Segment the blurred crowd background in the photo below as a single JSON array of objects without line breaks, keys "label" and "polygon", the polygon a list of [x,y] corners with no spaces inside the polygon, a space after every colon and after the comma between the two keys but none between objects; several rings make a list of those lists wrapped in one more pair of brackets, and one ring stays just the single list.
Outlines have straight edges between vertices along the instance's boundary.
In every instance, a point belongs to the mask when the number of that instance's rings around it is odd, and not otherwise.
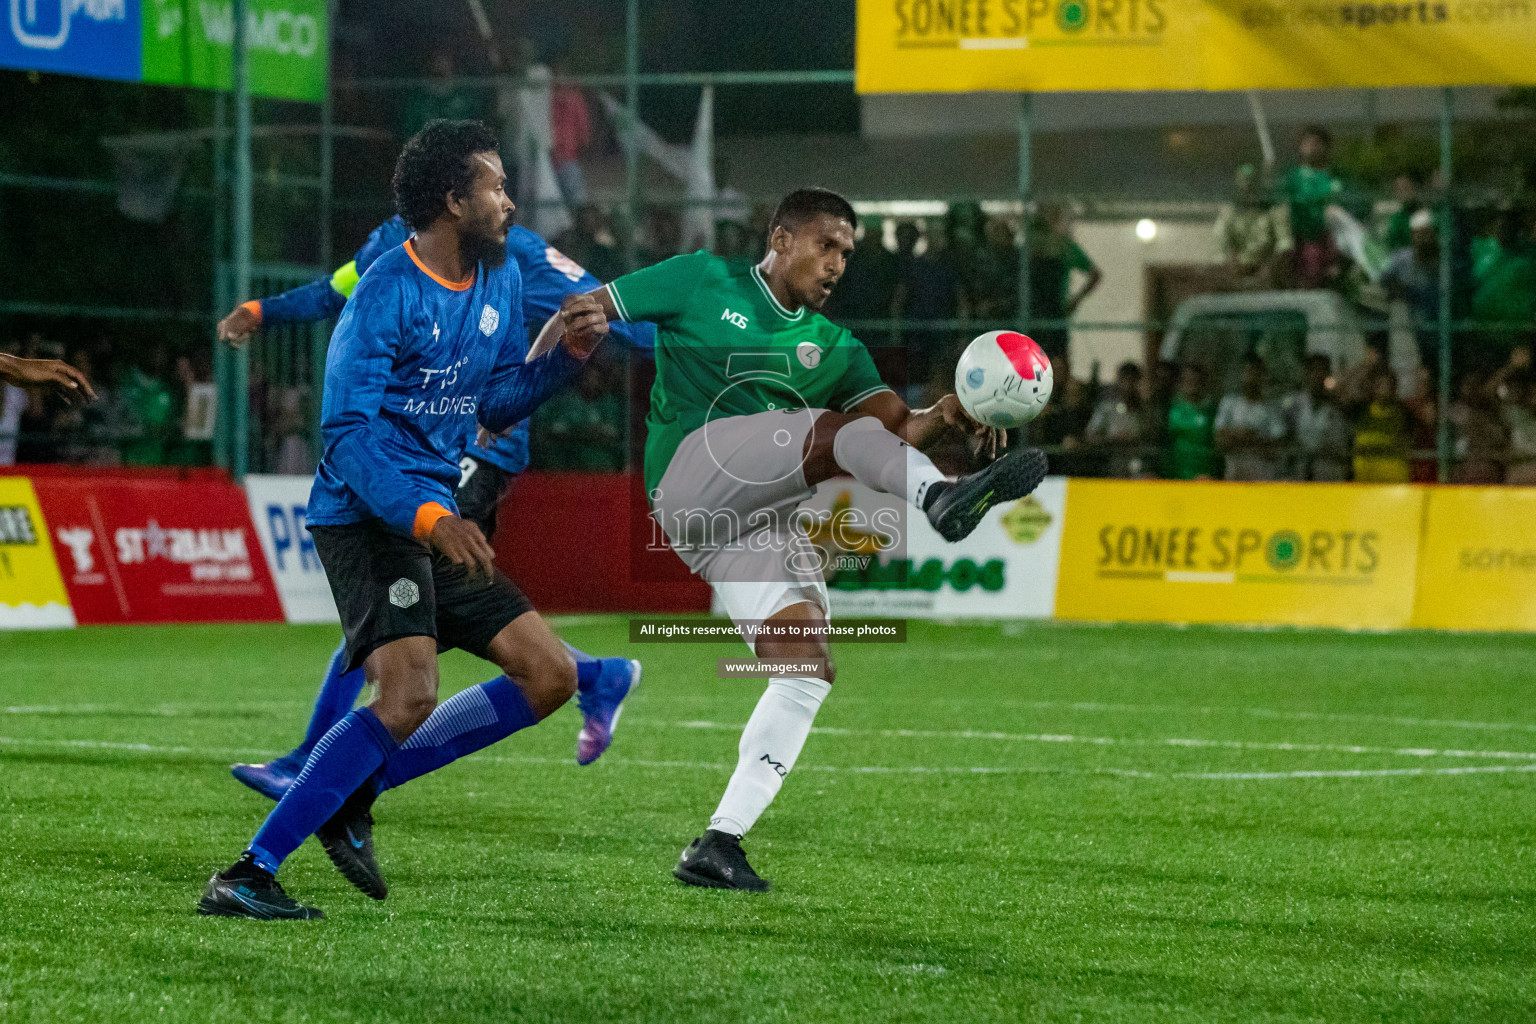
[{"label": "blurred crowd background", "polygon": [[[342,262],[390,210],[387,181],[398,144],[431,117],[480,117],[499,127],[520,195],[532,194],[518,155],[531,101],[545,105],[563,220],[551,243],[602,280],[706,244],[730,261],[757,262],[781,179],[843,188],[863,213],[856,252],[825,313],[867,342],[886,376],[918,407],[952,390],[954,361],[969,338],[990,327],[1024,327],[1052,356],[1056,396],[1026,437],[1051,451],[1055,472],[1130,477],[1399,481],[1436,479],[1436,431],[1449,425],[1457,482],[1536,482],[1536,90],[1501,91],[1486,118],[1458,127],[1455,188],[1441,181],[1433,125],[1384,119],[1276,127],[1282,153],[1270,163],[1243,133],[1172,127],[1159,135],[1159,161],[1194,160],[1225,183],[1201,192],[1174,172],[1160,195],[1134,195],[1144,176],[1127,166],[1125,192],[1106,196],[1102,181],[1048,181],[1031,204],[921,192],[894,196],[850,159],[852,181],[795,179],[797,160],[817,175],[868,117],[848,87],[721,91],[714,113],[712,237],[700,236],[687,199],[651,172],[634,207],[617,186],[623,150],[605,90],[574,79],[621,66],[622,24],[604,4],[576,14],[523,3],[491,8],[512,45],[488,49],[458,22],[423,31],[423,11],[388,19],[344,2],[335,20],[335,121],[348,127],[337,152],[328,248],[315,231],[313,132],[258,132],[256,259],[300,282]],[[160,161],[107,159],[110,140],[178,131],[212,117],[209,94],[0,70],[0,96],[29,131],[0,140],[0,241],[15,255],[0,302],[0,351],[67,359],[99,382],[100,402],[80,409],[13,386],[0,392],[0,462],[199,466],[210,462],[217,414],[211,304],[218,268],[208,255],[218,181],[209,146],[185,142]],[[792,41],[742,23],[750,11],[711,19],[681,0],[647,7],[645,65],[658,69],[851,66],[851,13],[814,11]],[[533,420],[535,468],[618,472],[633,462],[649,368],[609,351]],[[1297,291],[1334,295],[1365,343],[1322,352],[1283,317],[1226,332],[1221,355],[1188,340],[1174,353],[1162,345],[1179,301],[1200,294],[1262,296]],[[258,357],[251,362],[252,468],[306,474],[315,464],[316,393]],[[1143,243],[1173,219],[1204,232],[1206,253],[1166,296],[1151,266],[1126,270],[1096,259],[1084,227],[1109,219],[1132,224]],[[684,145],[694,127],[698,90],[647,90],[640,113],[661,137]],[[1146,274],[1134,323],[1088,324],[1082,306],[1129,274]],[[1442,295],[1451,302],[1451,404],[1440,407]],[[305,105],[260,101],[262,124],[313,122]],[[1088,328],[1132,339],[1109,351],[1082,341]]]}]

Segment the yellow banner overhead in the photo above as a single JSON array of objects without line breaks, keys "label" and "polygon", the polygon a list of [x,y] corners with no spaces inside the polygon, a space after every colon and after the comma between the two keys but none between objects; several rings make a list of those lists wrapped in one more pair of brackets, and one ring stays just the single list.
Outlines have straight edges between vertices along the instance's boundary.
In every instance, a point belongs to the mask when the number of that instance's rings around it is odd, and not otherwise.
[{"label": "yellow banner overhead", "polygon": [[1327,2],[1323,0],[858,0],[856,82],[860,93],[999,91],[1204,90],[1275,88],[1536,84],[1536,3],[1519,0],[1412,0],[1408,2]]},{"label": "yellow banner overhead", "polygon": [[1073,479],[1069,483],[1059,569],[1056,614],[1060,618],[1108,621],[1271,623],[1379,628],[1406,628],[1412,613],[1423,493],[1409,486],[1124,482]]},{"label": "yellow banner overhead", "polygon": [[1421,627],[1466,630],[1536,630],[1536,488],[1436,488],[1429,495],[1412,625]]}]

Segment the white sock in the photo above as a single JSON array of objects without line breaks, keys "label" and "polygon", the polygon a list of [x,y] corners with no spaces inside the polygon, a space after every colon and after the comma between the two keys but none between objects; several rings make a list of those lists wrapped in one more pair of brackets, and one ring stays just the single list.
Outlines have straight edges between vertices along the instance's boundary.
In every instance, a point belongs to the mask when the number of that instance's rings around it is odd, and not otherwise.
[{"label": "white sock", "polygon": [[709,828],[741,836],[748,831],[777,794],[802,749],[820,705],[830,691],[830,684],[818,678],[773,678],[746,725],[739,744],[739,763],[709,824]]},{"label": "white sock", "polygon": [[921,510],[930,484],[947,479],[928,457],[887,430],[876,417],[862,417],[842,427],[833,438],[833,456],[838,465],[860,482],[876,490],[903,496],[913,506]]}]

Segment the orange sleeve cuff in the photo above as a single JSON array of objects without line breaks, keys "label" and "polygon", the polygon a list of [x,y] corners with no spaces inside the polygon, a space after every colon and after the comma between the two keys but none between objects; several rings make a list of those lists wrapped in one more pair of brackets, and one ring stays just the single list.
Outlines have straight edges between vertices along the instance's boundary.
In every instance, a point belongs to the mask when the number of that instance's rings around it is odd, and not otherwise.
[{"label": "orange sleeve cuff", "polygon": [[262,310],[260,300],[250,300],[241,304],[241,308],[248,310],[255,318],[258,324],[262,321]]},{"label": "orange sleeve cuff", "polygon": [[432,530],[438,520],[454,514],[437,502],[427,502],[420,506],[417,511],[414,519],[413,532],[416,538],[424,542],[429,540]]}]

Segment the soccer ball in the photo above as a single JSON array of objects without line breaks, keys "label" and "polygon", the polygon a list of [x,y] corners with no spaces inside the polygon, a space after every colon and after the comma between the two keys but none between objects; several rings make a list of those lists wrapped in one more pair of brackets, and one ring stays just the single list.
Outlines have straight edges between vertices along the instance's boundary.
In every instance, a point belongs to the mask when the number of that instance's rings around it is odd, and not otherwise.
[{"label": "soccer ball", "polygon": [[955,389],[962,406],[971,418],[984,425],[1001,428],[1020,427],[1036,418],[1050,398],[1053,382],[1050,360],[1032,339],[1015,331],[992,331],[974,338],[962,355],[955,370]]}]

